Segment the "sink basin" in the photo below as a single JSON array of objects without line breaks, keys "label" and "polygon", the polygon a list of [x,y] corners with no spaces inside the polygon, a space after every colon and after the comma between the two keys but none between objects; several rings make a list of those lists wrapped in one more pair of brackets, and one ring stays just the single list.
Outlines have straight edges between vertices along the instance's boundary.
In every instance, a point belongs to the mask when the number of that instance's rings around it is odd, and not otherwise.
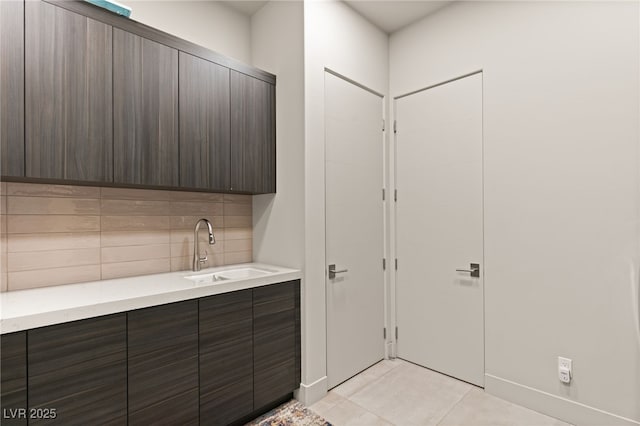
[{"label": "sink basin", "polygon": [[264,276],[272,273],[275,271],[250,267],[231,269],[213,273],[202,274],[187,276],[184,277],[199,284],[223,282],[230,280],[236,280],[252,278]]},{"label": "sink basin", "polygon": [[184,277],[185,278],[199,284],[220,282],[229,280],[229,278],[222,277],[217,274],[204,274],[188,276]]},{"label": "sink basin", "polygon": [[225,279],[244,279],[258,277],[268,275],[274,272],[272,270],[261,269],[250,267],[245,268],[232,269],[219,272],[216,275]]}]

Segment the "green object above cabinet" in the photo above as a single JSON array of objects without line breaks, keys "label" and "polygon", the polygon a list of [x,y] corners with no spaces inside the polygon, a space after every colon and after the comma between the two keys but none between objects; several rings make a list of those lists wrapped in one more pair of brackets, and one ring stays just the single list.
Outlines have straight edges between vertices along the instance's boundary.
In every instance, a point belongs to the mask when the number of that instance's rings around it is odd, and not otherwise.
[{"label": "green object above cabinet", "polygon": [[9,0],[1,2],[0,55],[2,98],[0,120],[2,159],[0,175],[7,180],[193,190],[255,194],[275,193],[275,76],[171,35],[109,12],[82,1],[36,1]]}]

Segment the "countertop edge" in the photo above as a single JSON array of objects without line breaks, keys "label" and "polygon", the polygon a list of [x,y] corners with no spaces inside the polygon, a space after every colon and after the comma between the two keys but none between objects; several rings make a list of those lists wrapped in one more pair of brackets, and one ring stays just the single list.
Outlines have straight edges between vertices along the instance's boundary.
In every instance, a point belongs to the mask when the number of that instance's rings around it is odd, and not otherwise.
[{"label": "countertop edge", "polygon": [[[232,281],[216,284],[185,286],[185,288],[154,294],[144,295],[92,304],[86,304],[41,312],[20,314],[9,317],[0,317],[0,334],[7,334],[31,329],[124,312],[177,302],[259,287],[303,278],[302,273],[298,270],[254,263],[237,266],[257,266],[277,268],[279,271],[271,275]],[[149,276],[130,277],[128,280],[133,281],[137,278],[144,279]],[[195,274],[188,271],[183,271],[185,275]]]}]

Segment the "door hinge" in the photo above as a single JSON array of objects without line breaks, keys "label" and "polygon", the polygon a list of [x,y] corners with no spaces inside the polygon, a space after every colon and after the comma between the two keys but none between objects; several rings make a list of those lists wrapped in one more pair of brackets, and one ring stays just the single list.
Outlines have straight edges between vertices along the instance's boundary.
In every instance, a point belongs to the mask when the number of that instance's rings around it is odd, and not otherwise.
[{"label": "door hinge", "polygon": [[382,260],[383,270],[386,270],[386,258],[383,258]]},{"label": "door hinge", "polygon": [[398,270],[398,260],[396,257],[395,262],[395,270]]},{"label": "door hinge", "polygon": [[396,325],[395,330],[395,339],[398,340],[398,328]]},{"label": "door hinge", "polygon": [[385,201],[385,188],[382,188],[382,200]]},{"label": "door hinge", "polygon": [[397,202],[397,189],[395,189],[394,192],[394,202]]},{"label": "door hinge", "polygon": [[395,135],[397,132],[397,122],[398,121],[394,120],[393,129]]},{"label": "door hinge", "polygon": [[385,126],[386,128],[385,124],[385,120],[383,117],[382,122],[382,129],[383,133],[385,130]]},{"label": "door hinge", "polygon": [[386,328],[387,327],[383,328],[383,339],[387,340],[386,339]]}]

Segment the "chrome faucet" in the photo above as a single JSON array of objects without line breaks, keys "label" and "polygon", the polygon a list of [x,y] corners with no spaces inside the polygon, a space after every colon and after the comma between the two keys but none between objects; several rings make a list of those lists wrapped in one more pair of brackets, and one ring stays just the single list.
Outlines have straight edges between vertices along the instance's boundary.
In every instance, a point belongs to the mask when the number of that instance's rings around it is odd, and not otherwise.
[{"label": "chrome faucet", "polygon": [[207,226],[209,237],[209,245],[215,245],[215,237],[214,237],[212,224],[207,219],[201,218],[203,219],[199,219],[195,225],[194,232],[194,248],[193,267],[193,271],[197,272],[201,270],[201,265],[208,260],[207,252],[205,251],[204,257],[201,257],[199,253],[199,246],[198,233],[201,222],[204,222]]}]

